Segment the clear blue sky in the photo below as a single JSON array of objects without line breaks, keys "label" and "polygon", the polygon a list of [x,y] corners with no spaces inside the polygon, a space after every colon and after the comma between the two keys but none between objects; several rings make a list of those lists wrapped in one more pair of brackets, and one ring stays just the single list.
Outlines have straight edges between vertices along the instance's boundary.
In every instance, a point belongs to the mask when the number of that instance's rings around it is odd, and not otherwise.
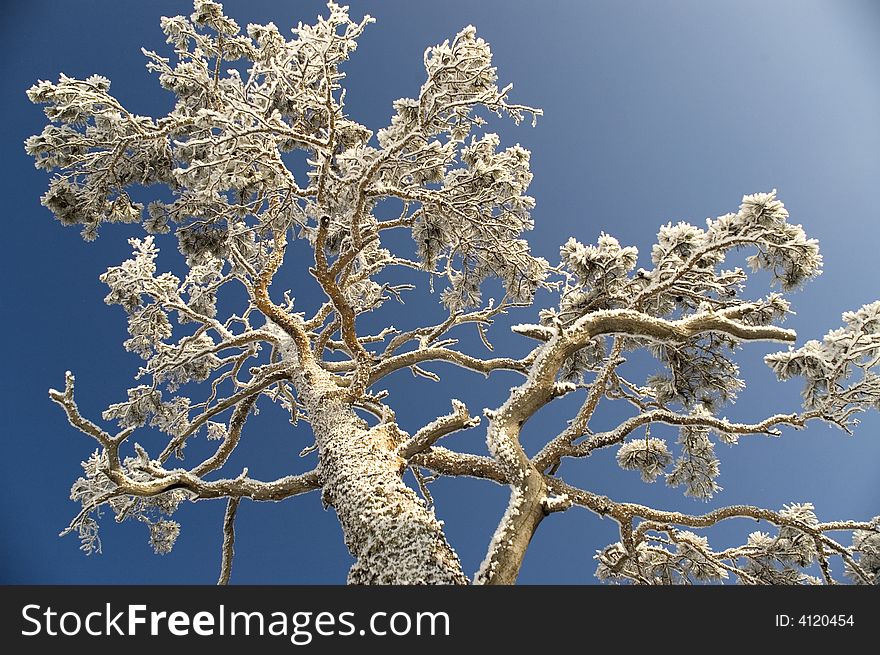
[{"label": "clear blue sky", "polygon": [[[347,108],[353,118],[373,129],[386,125],[394,98],[415,95],[423,79],[422,52],[470,23],[491,43],[502,82],[514,81],[513,99],[545,109],[537,128],[495,123],[504,144],[520,143],[532,151],[536,228],[530,237],[537,253],[557,262],[559,246],[571,235],[590,243],[604,230],[647,254],[659,224],[683,219],[696,222],[736,209],[742,195],[776,188],[792,215],[821,245],[827,272],[792,298],[801,343],[839,325],[841,312],[880,298],[875,265],[880,233],[876,192],[880,166],[880,4],[869,0],[700,2],[526,2],[506,0],[411,2],[351,2],[353,16],[375,16],[348,66]],[[108,404],[122,400],[139,360],[122,349],[126,323],[119,307],[105,307],[99,274],[126,258],[134,226],[107,226],[96,243],[82,243],[75,229],[62,229],[38,203],[48,179],[23,152],[22,140],[42,129],[44,116],[23,94],[35,80],[98,73],[112,79],[112,92],[137,114],[162,115],[172,99],[145,69],[140,46],[165,52],[158,16],[191,13],[185,0],[6,3],[2,12],[3,182],[6,199],[2,291],[4,356],[0,390],[4,463],[0,496],[0,583],[211,583],[217,578],[223,504],[217,501],[185,505],[176,516],[184,529],[171,555],[153,555],[143,525],[102,523],[104,554],[85,557],[74,536],[56,537],[78,509],[66,496],[94,444],[67,425],[60,410],[48,401],[46,389],[61,386],[65,369],[77,373],[80,408],[95,419]],[[813,501],[821,519],[866,519],[880,513],[880,420],[869,414],[853,438],[819,425],[775,439],[749,438],[733,449],[719,444],[722,492],[707,505],[617,469],[611,451],[563,466],[567,479],[613,497],[695,512],[737,502],[780,508],[783,503]],[[234,583],[343,583],[351,561],[332,512],[324,512],[315,493],[280,504],[243,503],[239,514]],[[595,550],[617,539],[615,526],[579,509],[545,520],[524,563],[520,582],[592,583]],[[476,480],[446,480],[433,485],[439,513],[469,575],[477,568],[506,501],[507,489]],[[448,409],[450,396],[460,397],[475,411],[500,404],[515,375],[484,378],[438,367],[445,380],[438,385],[401,374],[386,385],[404,428],[410,431]],[[309,436],[290,430],[279,410],[261,401],[264,412],[250,423],[231,470],[248,464],[252,475],[265,478],[303,470],[314,463],[296,458]],[[748,421],[799,408],[799,383],[776,384],[759,359],[773,347],[757,343],[741,353],[749,388],[726,415]],[[273,21],[281,28],[312,19],[323,7],[314,1],[233,0],[224,7],[241,24]],[[568,401],[547,409],[526,426],[525,443],[530,452],[564,425],[576,406]],[[434,295],[384,315],[401,326],[433,308]],[[758,527],[740,522],[715,532],[715,545],[731,545]],[[480,428],[450,438],[449,447],[484,452]],[[496,347],[521,353],[527,344],[498,332]],[[610,412],[597,417],[596,428],[611,427],[621,416]],[[295,277],[285,281],[299,298],[311,297]],[[160,436],[145,434],[137,439],[156,452]],[[171,245],[159,265],[176,263]],[[519,313],[515,322],[535,320],[534,315]]]}]

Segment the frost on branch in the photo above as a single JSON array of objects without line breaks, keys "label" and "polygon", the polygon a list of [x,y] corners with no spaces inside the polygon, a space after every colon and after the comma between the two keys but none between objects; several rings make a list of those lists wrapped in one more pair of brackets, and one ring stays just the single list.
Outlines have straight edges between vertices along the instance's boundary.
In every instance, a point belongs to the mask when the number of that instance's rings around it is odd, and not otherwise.
[{"label": "frost on branch", "polygon": [[[108,476],[109,465],[106,452],[95,451],[82,465],[85,475],[76,480],[71,489],[70,498],[83,506],[80,514],[63,534],[76,530],[81,542],[81,549],[88,554],[101,553],[101,543],[98,533],[98,524],[96,518],[100,516],[100,507],[106,503],[114,513],[117,523],[131,518],[144,523],[149,527],[151,545],[157,554],[165,554],[171,551],[181,527],[177,522],[162,518],[173,514],[188,495],[184,490],[173,490],[149,497],[131,496],[118,491],[118,487]],[[148,481],[153,478],[141,469],[151,464],[142,450],[136,457],[126,458],[122,465],[123,469],[130,478],[137,481]]]},{"label": "frost on branch", "polygon": [[[480,304],[480,283],[490,275],[501,279],[509,296],[518,301],[529,301],[547,274],[548,262],[530,255],[528,244],[518,236],[534,227],[529,213],[535,201],[525,193],[533,177],[529,169],[530,152],[518,145],[499,151],[500,140],[496,134],[472,135],[472,130],[486,122],[472,110],[480,104],[499,114],[508,113],[518,123],[526,110],[537,116],[539,111],[506,103],[508,88],[498,90],[496,70],[491,65],[491,50],[471,26],[461,31],[451,43],[447,42],[426,51],[425,64],[428,80],[423,86],[418,100],[402,99],[394,103],[396,112],[389,127],[376,133],[383,150],[377,162],[379,184],[399,188],[403,197],[421,202],[421,209],[412,216],[412,235],[420,259],[426,269],[439,268],[450,282],[441,299],[452,312]],[[470,134],[470,142],[460,148],[460,160],[465,166],[454,167],[457,150]]]},{"label": "frost on branch", "polygon": [[812,340],[797,349],[791,349],[766,356],[765,361],[782,381],[801,376],[805,381],[803,396],[805,409],[848,431],[859,422],[852,416],[871,408],[880,409],[880,376],[877,372],[877,366],[880,361],[880,301],[865,305],[855,312],[845,312],[842,317],[845,326],[828,332],[822,341]]},{"label": "frost on branch", "polygon": [[[723,508],[699,517],[644,509],[645,514],[653,514],[655,519],[665,517],[704,527],[713,523],[709,518],[719,519],[736,517],[767,520],[776,526],[775,534],[763,531],[751,532],[743,545],[714,551],[707,538],[688,530],[682,530],[662,521],[646,521],[624,536],[624,542],[617,542],[597,553],[597,576],[601,580],[618,583],[653,584],[686,584],[716,582],[733,576],[739,584],[833,584],[828,559],[831,554],[842,554],[848,573],[856,583],[876,583],[878,559],[876,522],[860,525],[866,528],[853,530],[853,549],[849,550],[826,535],[828,531],[853,528],[854,522],[819,523],[811,503],[791,503],[778,512],[745,506]],[[817,562],[822,578],[812,575],[806,570]]]},{"label": "frost on branch", "polygon": [[672,456],[669,452],[664,440],[656,438],[647,438],[630,441],[623,444],[618,451],[617,456],[618,463],[623,469],[640,471],[642,479],[646,482],[654,482],[659,475],[663,473],[665,469],[672,461]]},{"label": "frost on branch", "polygon": [[734,400],[744,384],[739,375],[739,368],[729,355],[736,348],[737,340],[722,334],[714,333],[700,336],[682,343],[654,344],[650,350],[669,372],[653,375],[647,381],[659,403],[678,403],[687,408],[698,406],[711,410]]},{"label": "frost on branch", "polygon": [[617,239],[603,233],[599,238],[596,246],[585,246],[572,237],[560,248],[561,263],[572,273],[571,285],[562,296],[558,320],[565,324],[570,323],[589,311],[615,308],[625,306],[629,283],[628,275],[634,268],[638,260],[638,249],[632,246],[621,247]]},{"label": "frost on branch", "polygon": [[622,247],[616,239],[603,233],[596,246],[586,246],[571,238],[560,250],[562,265],[569,275],[557,318],[566,325],[588,311],[608,308],[637,307],[656,316],[667,317],[689,311],[742,307],[741,320],[750,324],[767,324],[770,320],[782,318],[788,310],[788,303],[778,294],[772,294],[762,301],[748,303],[738,296],[747,277],[743,270],[720,268],[728,252],[745,248],[755,251],[747,260],[753,269],[767,270],[786,292],[821,273],[822,260],[816,240],[807,238],[802,227],[788,223],[788,212],[773,192],[744,196],[738,212],[706,220],[706,229],[681,221],[661,226],[651,253],[652,270],[636,269],[638,253],[633,246]]},{"label": "frost on branch", "polygon": [[143,133],[156,127],[151,118],[131,115],[109,94],[110,81],[97,75],[79,81],[62,74],[57,85],[43,80],[27,91],[32,102],[46,105],[45,114],[56,125],[50,124],[40,134],[26,139],[26,151],[35,158],[35,165],[46,170],[62,169],[68,172],[52,180],[41,202],[65,225],[81,224],[83,237],[88,240],[94,239],[101,222],[138,222],[143,208],[142,204],[134,201],[123,188],[130,184],[171,183],[171,154],[164,139],[141,139]]},{"label": "frost on branch", "polygon": [[710,499],[721,488],[714,480],[719,474],[719,461],[714,452],[714,446],[709,439],[709,429],[702,426],[680,428],[679,442],[683,452],[676,462],[672,471],[666,478],[667,484],[674,487],[685,485],[685,495],[704,500]]},{"label": "frost on branch", "polygon": [[596,558],[599,562],[595,575],[600,581],[621,584],[635,581],[641,584],[675,584],[716,583],[728,578],[728,572],[716,562],[706,556],[707,543],[706,539],[690,532],[683,531],[676,533],[676,540],[672,548],[665,545],[652,545],[646,541],[638,544],[633,555],[629,555],[624,547],[619,543],[613,544],[597,554]]},{"label": "frost on branch", "polygon": [[[785,526],[780,528],[776,537],[763,532],[754,532],[750,534],[747,543],[741,552],[746,562],[743,571],[748,576],[747,580],[764,584],[818,584],[820,580],[800,570],[812,563],[816,557],[816,544],[812,536],[794,527]],[[815,526],[818,522],[811,503],[795,504],[784,507],[780,514],[785,517],[795,520],[809,526]]]},{"label": "frost on branch", "polygon": [[[876,585],[880,584],[880,532],[871,532],[864,530],[856,530],[853,535],[853,550],[858,554],[858,565],[867,577],[866,579],[854,571],[850,565],[847,569],[847,575],[857,583],[865,582]],[[880,517],[874,517],[873,524],[880,526]]]},{"label": "frost on branch", "polygon": [[186,397],[176,397],[168,401],[163,401],[162,392],[143,385],[128,389],[128,401],[111,404],[102,414],[103,420],[115,420],[121,428],[141,427],[148,424],[170,435],[178,435],[184,433],[190,426],[188,419],[191,401]]}]

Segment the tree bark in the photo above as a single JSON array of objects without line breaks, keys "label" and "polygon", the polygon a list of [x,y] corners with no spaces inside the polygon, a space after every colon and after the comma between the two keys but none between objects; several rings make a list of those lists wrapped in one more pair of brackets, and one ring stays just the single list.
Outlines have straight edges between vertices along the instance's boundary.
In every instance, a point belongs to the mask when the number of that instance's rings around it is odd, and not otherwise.
[{"label": "tree bark", "polygon": [[541,522],[547,514],[544,503],[548,493],[547,487],[538,471],[533,471],[518,484],[511,486],[511,495],[507,509],[500,522],[489,548],[488,554],[475,578],[476,584],[499,585],[511,585],[515,584],[530,542]]},{"label": "tree bark", "polygon": [[320,457],[319,469],[323,502],[335,510],[343,530],[346,544],[356,561],[348,573],[348,584],[468,584],[458,556],[447,542],[440,523],[422,499],[403,482],[402,475],[407,463],[396,452],[396,425],[382,423],[370,429],[344,400],[333,382],[319,372],[314,372],[310,383],[303,386],[300,396],[307,406]]}]

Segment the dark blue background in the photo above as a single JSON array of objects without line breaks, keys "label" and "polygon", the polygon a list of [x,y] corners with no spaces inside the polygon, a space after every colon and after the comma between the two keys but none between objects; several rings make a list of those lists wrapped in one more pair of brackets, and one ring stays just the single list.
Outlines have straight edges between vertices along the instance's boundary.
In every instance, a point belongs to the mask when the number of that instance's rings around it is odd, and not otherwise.
[{"label": "dark blue background", "polygon": [[[537,128],[494,122],[504,144],[521,143],[532,151],[536,228],[530,237],[537,253],[557,262],[559,246],[571,235],[590,243],[604,230],[647,255],[658,225],[673,220],[701,221],[736,209],[742,194],[777,188],[793,219],[821,242],[827,272],[792,298],[797,315],[789,321],[804,342],[840,325],[840,313],[879,298],[875,260],[880,238],[876,192],[880,171],[880,8],[870,0],[741,2],[401,2],[351,2],[353,16],[376,15],[347,66],[347,111],[373,130],[387,124],[394,98],[416,95],[423,79],[422,52],[472,22],[492,46],[502,83],[516,82],[512,99],[545,109]],[[82,413],[97,420],[108,404],[122,400],[140,361],[122,348],[126,322],[119,307],[105,307],[99,273],[128,257],[132,226],[105,226],[97,243],[83,244],[75,230],[63,230],[38,203],[48,179],[22,151],[23,139],[41,130],[45,119],[23,94],[36,80],[99,73],[113,80],[111,91],[133,112],[161,116],[173,101],[144,68],[141,45],[167,55],[158,16],[191,13],[188,2],[166,0],[147,3],[84,1],[6,3],[2,27],[4,235],[2,303],[3,374],[0,379],[3,470],[0,500],[0,583],[211,583],[217,576],[223,503],[185,504],[175,517],[184,525],[175,551],[163,558],[152,554],[143,525],[102,522],[103,554],[85,557],[74,537],[57,538],[78,508],[65,498],[94,444],[68,425],[45,391],[62,386],[65,369],[76,372]],[[724,490],[709,504],[682,498],[680,491],[640,483],[637,474],[617,470],[611,451],[562,467],[567,479],[613,497],[700,513],[721,504],[752,503],[778,508],[791,501],[813,501],[821,519],[867,519],[880,512],[878,419],[871,414],[852,438],[817,424],[779,439],[747,438],[735,448],[718,445]],[[278,504],[241,503],[233,581],[239,583],[343,583],[350,561],[334,517],[314,494]],[[574,510],[548,519],[537,534],[521,572],[522,583],[593,583],[594,551],[617,539],[614,523]],[[485,379],[437,365],[445,380],[440,385],[399,373],[386,384],[403,427],[411,431],[448,409],[452,395],[466,401],[473,412],[500,404],[517,377],[506,373]],[[477,568],[506,501],[506,489],[476,480],[442,480],[433,486],[438,512],[469,574]],[[305,469],[314,463],[295,456],[310,440],[307,431],[291,429],[280,410],[261,400],[262,414],[250,422],[229,474],[249,465],[251,475],[265,479]],[[776,384],[760,359],[774,345],[754,344],[743,350],[741,362],[750,385],[727,416],[744,422],[799,408],[798,383]],[[224,6],[239,23],[274,21],[282,30],[323,10],[319,2],[233,1]],[[524,439],[530,453],[561,429],[577,407],[575,398],[541,412],[527,427]],[[410,325],[426,314],[440,315],[435,296],[425,295],[364,320],[364,325]],[[759,526],[736,521],[714,532],[715,546],[734,545]],[[480,428],[449,438],[448,446],[482,453],[483,434]],[[289,273],[283,281],[305,305],[314,302],[309,280]],[[501,324],[492,334],[500,351],[523,353],[528,343],[507,337]],[[174,268],[180,262],[171,242],[165,242],[159,268]],[[595,417],[596,429],[613,426],[623,415],[611,408]],[[154,453],[161,447],[159,436],[140,432],[136,438]],[[651,372],[653,365],[637,358],[629,370]],[[535,321],[534,312],[519,312],[513,322]]]}]

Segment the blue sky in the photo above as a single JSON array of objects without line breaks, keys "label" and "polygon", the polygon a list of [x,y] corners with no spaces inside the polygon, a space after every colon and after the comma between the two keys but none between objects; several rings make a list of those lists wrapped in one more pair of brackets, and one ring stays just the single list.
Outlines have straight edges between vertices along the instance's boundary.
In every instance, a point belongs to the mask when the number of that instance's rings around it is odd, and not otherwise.
[{"label": "blue sky", "polygon": [[[514,81],[513,99],[545,110],[536,128],[498,120],[490,126],[507,145],[518,142],[532,151],[535,231],[529,236],[536,253],[557,262],[558,247],[571,235],[590,243],[604,230],[647,255],[659,224],[682,219],[695,223],[736,209],[743,194],[777,188],[793,219],[821,243],[826,273],[790,298],[797,313],[790,321],[801,343],[839,325],[841,312],[880,298],[874,262],[880,238],[876,189],[880,173],[880,5],[869,0],[696,2],[527,2],[491,0],[428,2],[351,2],[352,14],[376,16],[347,67],[347,111],[373,130],[387,124],[394,98],[416,95],[423,79],[422,52],[472,23],[491,44],[502,82]],[[145,68],[140,46],[166,53],[158,16],[191,13],[185,0],[145,2],[83,1],[7,3],[2,24],[3,174],[6,201],[2,291],[4,367],[0,388],[4,469],[0,494],[0,583],[212,583],[217,576],[223,503],[186,504],[176,515],[184,529],[172,554],[153,555],[143,525],[102,521],[103,555],[83,556],[74,537],[56,537],[78,509],[66,496],[94,444],[68,425],[45,391],[62,385],[65,369],[77,373],[79,407],[91,418],[123,397],[139,361],[121,348],[126,323],[120,308],[104,306],[99,273],[127,258],[133,226],[106,226],[96,243],[84,244],[75,230],[61,228],[38,202],[49,180],[23,152],[22,141],[45,124],[41,111],[23,93],[35,80],[98,73],[112,79],[112,92],[136,114],[163,115],[172,100]],[[740,502],[779,508],[783,503],[813,501],[821,519],[867,519],[880,513],[880,420],[867,414],[853,438],[820,425],[776,439],[751,438],[732,448],[720,445],[722,491],[707,505],[615,468],[612,451],[563,465],[562,474],[572,482],[613,497],[693,512]],[[278,504],[241,503],[233,583],[342,583],[351,562],[334,517],[314,494]],[[617,539],[615,525],[577,509],[543,522],[519,576],[523,583],[592,583],[595,551]],[[403,427],[411,431],[448,409],[450,396],[460,397],[474,411],[499,405],[517,376],[502,373],[489,379],[439,366],[440,385],[399,373],[386,384]],[[452,479],[434,483],[438,511],[469,575],[477,568],[507,499],[506,489],[481,481]],[[262,414],[251,421],[231,470],[248,464],[253,476],[266,478],[304,470],[314,462],[296,457],[309,435],[289,427],[278,409],[261,400]],[[774,346],[754,343],[741,353],[748,388],[725,414],[744,421],[799,408],[799,383],[776,384],[760,358]],[[223,3],[239,24],[274,21],[281,28],[315,18],[321,3],[237,0]],[[546,409],[527,425],[523,442],[531,453],[577,409],[573,398]],[[437,297],[422,293],[370,320],[406,325],[425,315],[439,316]],[[714,545],[732,545],[757,527],[740,521],[714,532]],[[492,334],[498,352],[522,353],[528,345],[499,324]],[[484,453],[483,434],[479,428],[449,438],[448,447]],[[305,305],[316,300],[303,278],[291,274],[283,281]],[[612,427],[622,416],[614,411],[598,414],[594,428]],[[180,260],[169,243],[159,265],[174,269]],[[160,437],[146,434],[137,438],[154,451]],[[520,311],[512,322],[534,321],[536,315]],[[760,279],[749,289],[764,294]]]}]

